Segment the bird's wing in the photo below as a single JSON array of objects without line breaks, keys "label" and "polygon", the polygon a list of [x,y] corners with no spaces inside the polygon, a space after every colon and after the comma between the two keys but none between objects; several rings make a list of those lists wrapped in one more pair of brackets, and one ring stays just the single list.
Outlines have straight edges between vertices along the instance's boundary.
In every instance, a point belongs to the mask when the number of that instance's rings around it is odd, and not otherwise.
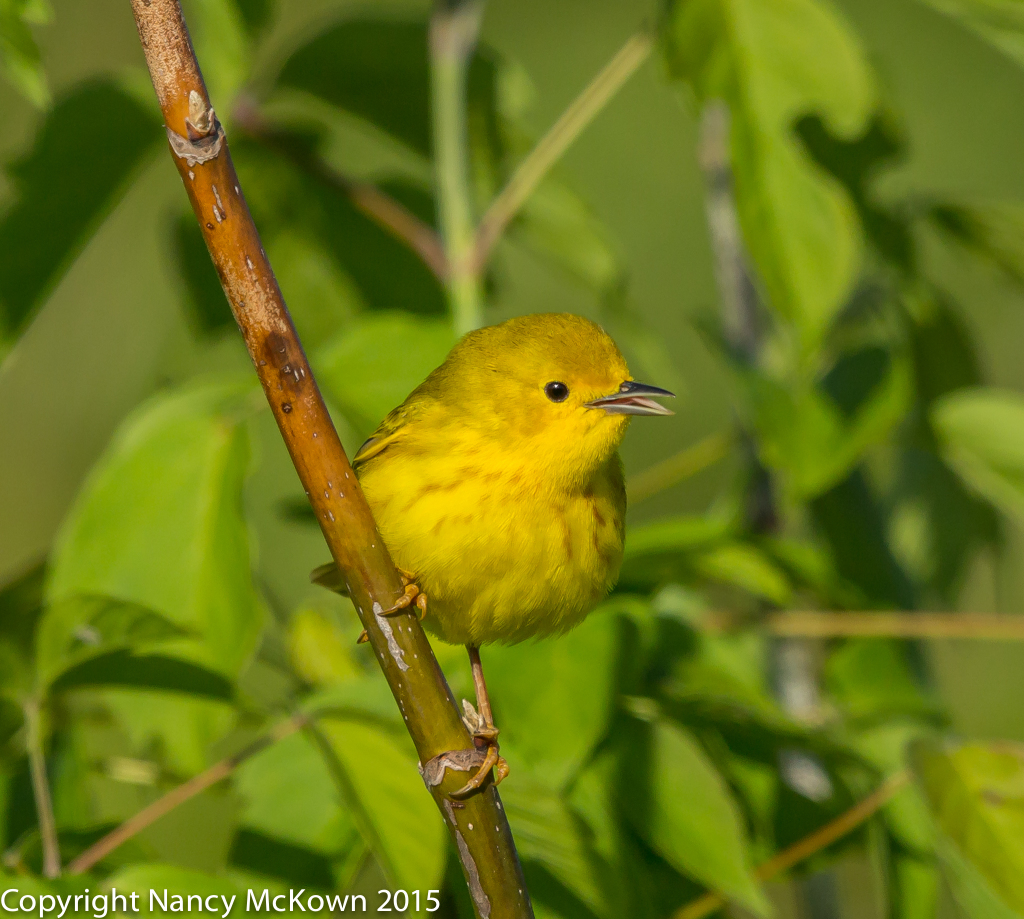
[{"label": "bird's wing", "polygon": [[371,436],[361,445],[352,462],[353,469],[358,472],[361,466],[380,454],[391,445],[402,438],[407,429],[418,413],[417,407],[407,402],[390,412]]}]

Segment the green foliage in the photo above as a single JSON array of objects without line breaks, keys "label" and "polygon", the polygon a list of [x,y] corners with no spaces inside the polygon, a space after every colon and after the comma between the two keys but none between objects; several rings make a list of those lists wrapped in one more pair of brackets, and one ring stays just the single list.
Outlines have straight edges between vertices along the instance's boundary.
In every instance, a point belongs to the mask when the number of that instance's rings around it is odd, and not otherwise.
[{"label": "green foliage", "polygon": [[[539,917],[663,919],[708,889],[755,916],[769,913],[754,867],[838,816],[911,761],[918,783],[895,796],[869,826],[812,855],[797,871],[815,871],[851,854],[870,860],[894,918],[936,919],[947,884],[970,919],[1024,916],[1020,751],[996,744],[953,747],[943,738],[950,720],[920,647],[892,638],[822,643],[819,706],[810,720],[777,699],[779,649],[756,625],[770,609],[957,608],[966,575],[1024,512],[1024,403],[1016,392],[990,386],[976,332],[929,257],[935,238],[997,270],[1015,292],[1024,284],[1022,204],[878,187],[883,171],[913,151],[892,95],[871,71],[857,35],[827,0],[683,0],[667,4],[659,39],[668,79],[686,89],[700,115],[720,99],[730,108],[730,146],[706,177],[715,191],[732,184],[754,306],[747,351],[699,316],[710,346],[695,360],[663,332],[692,317],[651,315],[659,309],[604,216],[562,172],[544,176],[480,272],[490,321],[513,309],[587,308],[621,343],[637,376],[683,391],[697,372],[728,382],[736,435],[705,502],[669,503],[630,523],[617,591],[574,632],[547,642],[483,650],[510,778],[501,791]],[[304,584],[323,547],[289,521],[311,521],[250,374],[243,377],[231,314],[195,223],[182,202],[147,216],[166,243],[166,276],[176,285],[184,320],[152,376],[167,385],[125,417],[79,488],[45,560],[0,587],[0,847],[25,891],[72,890],[78,881],[40,881],[41,847],[28,768],[24,714],[38,706],[62,853],[68,858],[166,791],[248,744],[287,712],[306,712],[312,724],[244,760],[225,783],[180,809],[93,868],[89,885],[239,897],[246,887],[371,894],[382,887],[443,891],[441,916],[470,916],[454,848],[420,777],[401,715],[371,657],[353,643],[360,627],[350,603]],[[365,12],[334,20],[313,10],[297,32],[272,0],[185,0],[186,16],[251,207],[325,396],[354,447],[441,362],[455,341],[442,272],[361,196],[369,184],[423,237],[436,243],[428,22]],[[0,216],[0,324],[7,348],[23,332],[163,140],[157,111],[111,80],[76,84],[40,117],[34,138],[10,168],[11,190]],[[470,211],[478,218],[530,149],[527,77],[517,64],[481,43],[470,62],[466,146],[472,174]],[[30,26],[44,20],[41,0],[0,0],[0,49],[10,78],[40,106],[48,99]],[[1020,5],[1008,0],[928,0],[1023,64]],[[458,697],[472,694],[461,650],[436,648]],[[711,611],[735,613],[735,630],[718,635]]]},{"label": "green foliage", "polygon": [[[158,117],[110,82],[96,82],[76,88],[48,112],[31,151],[8,167],[18,193],[15,202],[6,209],[0,223],[0,321],[6,334],[20,329],[124,191],[136,170],[162,139]],[[118,144],[83,144],[82,138],[118,136]]]},{"label": "green foliage", "polygon": [[820,112],[834,131],[849,138],[863,131],[875,102],[874,82],[856,37],[831,6],[817,0],[723,0],[674,3],[666,36],[666,57],[671,75],[685,83],[701,106],[717,98],[728,102],[732,119],[732,161],[735,174],[738,211],[745,238],[766,289],[771,307],[793,323],[804,349],[813,350],[842,306],[856,272],[861,234],[851,202],[842,189],[811,162],[792,130],[794,119],[811,111]]}]

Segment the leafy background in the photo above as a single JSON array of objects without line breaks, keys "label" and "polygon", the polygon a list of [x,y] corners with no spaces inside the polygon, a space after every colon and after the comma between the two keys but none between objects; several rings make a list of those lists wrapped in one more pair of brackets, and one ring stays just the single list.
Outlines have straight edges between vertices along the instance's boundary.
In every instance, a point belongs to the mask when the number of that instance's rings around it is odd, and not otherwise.
[{"label": "leafy background", "polygon": [[[710,889],[726,897],[732,915],[979,918],[1024,916],[1024,651],[1012,642],[886,640],[779,641],[756,624],[769,609],[1018,612],[1024,593],[1024,373],[1018,351],[1024,328],[1023,13],[1015,0],[686,0],[674,5],[490,0],[469,82],[472,182],[478,215],[538,137],[633,31],[656,25],[658,47],[530,199],[487,265],[485,320],[540,310],[571,310],[600,319],[619,340],[638,376],[681,392],[674,420],[633,426],[623,451],[633,491],[626,562],[619,590],[578,630],[561,640],[484,652],[511,776],[501,789],[541,917],[665,917]],[[308,585],[308,570],[326,558],[169,164],[128,6],[119,0],[0,0],[2,155],[8,165],[0,189],[0,871],[26,891],[166,887],[191,892],[268,888],[375,895],[380,887],[441,891],[441,916],[472,915],[459,873],[385,686],[362,648],[351,606]],[[185,6],[201,60],[269,254],[349,449],[441,359],[456,338],[443,289],[420,259],[353,205],[352,183],[373,182],[428,224],[434,223],[424,4],[194,0]],[[317,711],[316,727],[280,741],[101,861],[89,875],[46,881],[29,767],[44,758],[65,862],[127,817],[297,710]],[[699,147],[702,113],[728,102],[736,209],[762,309],[747,341],[723,324]],[[753,869],[909,768],[915,779],[867,824],[764,885]],[[462,650],[436,648],[457,695],[470,692]],[[683,474],[642,476],[670,457]]]}]

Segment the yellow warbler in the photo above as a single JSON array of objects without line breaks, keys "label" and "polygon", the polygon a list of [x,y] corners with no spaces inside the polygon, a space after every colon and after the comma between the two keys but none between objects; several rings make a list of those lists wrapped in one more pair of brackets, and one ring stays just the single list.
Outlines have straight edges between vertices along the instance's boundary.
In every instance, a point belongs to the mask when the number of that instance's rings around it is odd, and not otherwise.
[{"label": "yellow warbler", "polygon": [[[596,323],[571,314],[543,314],[518,318],[467,334],[437,369],[390,414],[357,453],[353,465],[394,563],[408,572],[409,588],[396,612],[417,598],[428,630],[445,641],[469,646],[480,711],[467,710],[476,735],[491,746],[485,765],[467,788],[478,786],[497,759],[494,728],[479,662],[478,645],[494,642],[509,643],[565,631],[578,624],[615,583],[622,556],[626,499],[621,461],[617,451],[632,415],[672,414],[650,397],[672,396],[668,391],[634,382],[615,343]],[[321,584],[332,581],[326,567],[315,574]]]}]

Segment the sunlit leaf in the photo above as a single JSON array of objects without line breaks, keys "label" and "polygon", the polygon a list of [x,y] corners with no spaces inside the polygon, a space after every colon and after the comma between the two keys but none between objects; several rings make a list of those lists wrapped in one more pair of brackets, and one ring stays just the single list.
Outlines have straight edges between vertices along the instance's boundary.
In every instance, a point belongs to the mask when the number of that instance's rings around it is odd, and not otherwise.
[{"label": "sunlit leaf", "polygon": [[390,884],[408,890],[438,888],[444,864],[444,828],[433,802],[424,789],[414,756],[377,727],[331,718],[320,721],[320,727],[333,753],[336,779],[343,802],[365,842],[381,866]]},{"label": "sunlit leaf", "polygon": [[[526,870],[529,878],[529,861],[537,862],[595,914],[601,916],[608,915],[604,903],[596,864],[589,846],[587,829],[580,819],[574,815],[564,800],[547,784],[525,778],[514,785],[502,786],[502,800],[522,859],[527,862]],[[534,889],[536,885],[531,883],[531,895],[544,899],[544,893]]]},{"label": "sunlit leaf", "polygon": [[[723,780],[689,733],[670,723],[659,720],[650,725],[636,724],[636,731],[649,732],[646,739],[631,743],[627,759],[630,764],[624,779],[625,814],[639,834],[678,870],[761,916],[769,914],[768,903],[750,871],[745,836],[739,815]],[[649,758],[639,755],[646,746]]]},{"label": "sunlit leaf", "polygon": [[321,853],[334,854],[346,843],[354,828],[351,816],[340,806],[338,792],[321,752],[303,734],[293,734],[245,762],[236,772],[236,787],[245,802],[240,815],[240,825],[275,839]]},{"label": "sunlit leaf", "polygon": [[250,381],[196,387],[156,397],[129,416],[91,474],[62,528],[49,580],[48,593],[51,603],[82,595],[106,596],[149,608],[193,636],[159,643],[159,652],[180,657],[230,677],[236,674],[252,653],[264,617],[251,577],[248,535],[241,508],[242,488],[248,464],[248,440],[244,419]]},{"label": "sunlit leaf", "polygon": [[1011,59],[1024,66],[1024,9],[1018,0],[923,0],[972,30],[998,48]]},{"label": "sunlit leaf", "polygon": [[42,67],[39,50],[29,26],[49,23],[53,14],[48,0],[3,0],[0,4],[0,55],[8,79],[28,100],[41,109],[50,103],[50,94],[45,73]]},{"label": "sunlit leaf", "polygon": [[1024,397],[1014,392],[989,388],[973,388],[955,392],[936,402],[932,414],[932,420],[946,459],[970,486],[1004,512],[1020,518],[1024,517]]},{"label": "sunlit leaf", "polygon": [[[43,300],[107,212],[115,205],[144,159],[165,139],[158,117],[112,83],[96,82],[80,86],[54,106],[43,122],[31,150],[9,168],[16,194],[0,221],[0,322],[8,332],[16,331]],[[117,138],[117,143],[85,143],[84,138]]]},{"label": "sunlit leaf", "polygon": [[[239,0],[202,0],[198,2],[186,0],[184,7],[190,33],[198,58],[202,63],[204,80],[212,98],[224,106],[231,100],[250,75],[251,53],[247,23]],[[259,9],[252,9],[253,14],[259,15]]]},{"label": "sunlit leaf", "polygon": [[592,614],[583,624],[557,640],[484,650],[488,684],[495,701],[497,722],[502,726],[502,740],[508,739],[510,752],[522,757],[523,766],[543,774],[549,787],[559,789],[581,766],[605,732],[612,709],[616,658],[617,622],[612,615]]},{"label": "sunlit leaf", "polygon": [[1009,919],[1024,914],[1024,751],[1012,745],[988,746],[970,743],[957,748],[944,748],[935,743],[920,742],[914,748],[912,761],[917,779],[924,793],[941,836],[939,851],[951,885],[961,903],[974,919]]},{"label": "sunlit leaf", "polygon": [[401,404],[429,373],[442,363],[457,339],[447,321],[420,319],[402,314],[368,315],[346,330],[316,356],[315,361],[321,385],[361,435],[368,436],[391,410]]},{"label": "sunlit leaf", "polygon": [[864,130],[875,102],[873,80],[856,37],[831,5],[815,0],[699,0],[674,4],[666,35],[666,55],[672,76],[687,83],[701,105],[718,98],[727,101],[732,115],[731,146],[738,209],[744,235],[774,310],[797,325],[802,343],[809,349],[817,342],[842,305],[854,277],[859,256],[860,230],[853,204],[838,182],[817,166],[792,132],[793,123],[801,116],[817,111],[836,135],[850,138]]},{"label": "sunlit leaf", "polygon": [[186,636],[187,632],[167,618],[136,604],[116,600],[103,596],[73,596],[49,605],[40,620],[36,643],[37,678],[41,686],[48,685],[64,672],[87,660],[121,650],[141,649]]}]

